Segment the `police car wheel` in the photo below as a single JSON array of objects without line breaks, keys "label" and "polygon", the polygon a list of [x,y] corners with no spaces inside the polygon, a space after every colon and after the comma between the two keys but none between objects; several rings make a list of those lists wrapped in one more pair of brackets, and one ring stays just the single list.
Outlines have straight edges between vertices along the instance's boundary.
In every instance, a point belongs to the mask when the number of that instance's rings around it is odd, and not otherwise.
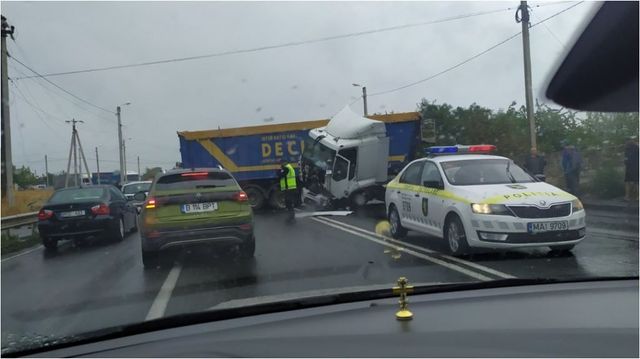
[{"label": "police car wheel", "polygon": [[390,230],[392,237],[397,238],[401,238],[406,237],[407,231],[401,224],[399,213],[394,205],[392,205],[389,211],[389,216]]},{"label": "police car wheel", "polygon": [[449,252],[454,255],[459,255],[468,252],[469,247],[467,242],[465,233],[464,228],[460,220],[457,216],[453,216],[447,221],[446,228],[445,238],[447,242],[447,247]]}]

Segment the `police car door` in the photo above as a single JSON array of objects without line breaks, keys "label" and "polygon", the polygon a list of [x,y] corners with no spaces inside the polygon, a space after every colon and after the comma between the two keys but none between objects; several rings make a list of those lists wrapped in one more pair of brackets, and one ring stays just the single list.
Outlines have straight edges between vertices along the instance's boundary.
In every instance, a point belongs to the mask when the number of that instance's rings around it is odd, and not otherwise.
[{"label": "police car door", "polygon": [[410,164],[405,170],[399,180],[400,185],[397,190],[396,188],[398,201],[397,205],[403,226],[413,229],[418,229],[418,219],[417,217],[420,212],[420,208],[415,208],[414,203],[415,197],[418,196],[419,185],[422,171],[423,161]]},{"label": "police car door", "polygon": [[425,161],[421,175],[420,183],[421,187],[418,197],[415,197],[413,206],[420,210],[418,225],[421,231],[435,235],[439,235],[441,231],[443,207],[445,201],[443,197],[437,194],[444,189],[444,184],[438,168],[436,164],[430,161]]}]

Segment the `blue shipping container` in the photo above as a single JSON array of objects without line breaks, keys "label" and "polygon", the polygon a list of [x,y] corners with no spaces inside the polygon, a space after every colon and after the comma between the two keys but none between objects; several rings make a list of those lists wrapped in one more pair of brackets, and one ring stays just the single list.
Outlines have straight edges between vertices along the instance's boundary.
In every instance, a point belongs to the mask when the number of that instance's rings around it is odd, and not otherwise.
[{"label": "blue shipping container", "polygon": [[[238,181],[275,180],[281,157],[296,163],[304,148],[304,144],[310,129],[326,126],[329,120],[312,121],[205,131],[190,131],[178,132],[183,167],[190,168],[222,166],[234,174]],[[374,115],[368,117],[385,122],[387,134],[390,138],[389,163],[389,173],[397,173],[408,162],[413,159],[416,147],[420,140],[420,118],[418,112],[384,115]]]}]

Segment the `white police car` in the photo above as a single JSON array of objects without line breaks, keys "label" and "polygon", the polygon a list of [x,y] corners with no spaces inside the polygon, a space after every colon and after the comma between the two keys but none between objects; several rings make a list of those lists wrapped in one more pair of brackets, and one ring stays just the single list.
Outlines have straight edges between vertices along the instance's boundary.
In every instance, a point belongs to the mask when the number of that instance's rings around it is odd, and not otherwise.
[{"label": "white police car", "polygon": [[407,165],[386,187],[385,203],[392,236],[399,238],[406,235],[408,229],[446,239],[448,251],[455,255],[467,252],[470,247],[500,249],[547,246],[553,250],[569,251],[585,237],[585,212],[579,199],[572,195],[545,182],[540,182],[506,157],[490,155],[497,148],[492,145],[459,146],[430,146],[428,157],[415,160]]}]

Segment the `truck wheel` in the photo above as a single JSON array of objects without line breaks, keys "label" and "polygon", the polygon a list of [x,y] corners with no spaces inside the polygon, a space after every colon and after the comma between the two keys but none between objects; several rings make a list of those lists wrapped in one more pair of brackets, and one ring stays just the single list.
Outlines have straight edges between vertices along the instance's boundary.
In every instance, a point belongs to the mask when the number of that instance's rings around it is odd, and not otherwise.
[{"label": "truck wheel", "polygon": [[392,236],[397,239],[405,237],[408,231],[401,225],[400,217],[395,205],[391,205],[389,212],[390,231]]},{"label": "truck wheel", "polygon": [[362,191],[355,193],[351,195],[349,203],[350,203],[350,205],[353,209],[357,209],[362,207],[367,203],[368,199],[368,197],[366,193]]},{"label": "truck wheel", "polygon": [[284,209],[285,207],[285,203],[284,194],[282,191],[278,190],[272,190],[269,199],[269,203],[272,208],[277,209]]},{"label": "truck wheel", "polygon": [[253,209],[260,209],[264,206],[265,202],[265,196],[261,188],[257,186],[245,186],[244,190],[248,196],[249,202]]}]

